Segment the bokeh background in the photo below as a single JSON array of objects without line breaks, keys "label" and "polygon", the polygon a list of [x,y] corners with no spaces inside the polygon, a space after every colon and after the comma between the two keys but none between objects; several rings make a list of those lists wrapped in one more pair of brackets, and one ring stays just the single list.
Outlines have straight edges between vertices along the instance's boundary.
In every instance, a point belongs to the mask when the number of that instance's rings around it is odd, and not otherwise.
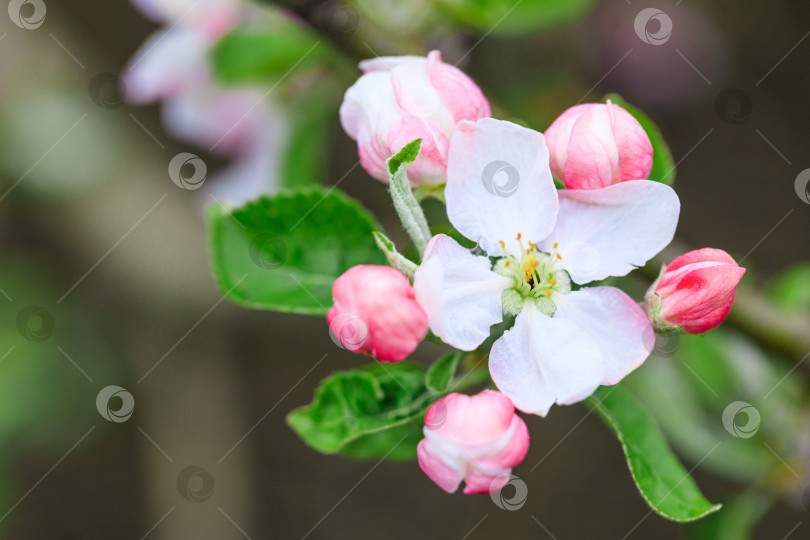
[{"label": "bokeh background", "polygon": [[[359,366],[357,357],[334,346],[324,320],[241,309],[225,300],[210,276],[203,206],[217,202],[172,184],[166,166],[177,152],[194,151],[215,172],[224,160],[171,136],[161,121],[159,106],[137,106],[98,99],[99,75],[120,73],[155,26],[125,0],[47,1],[47,18],[40,28],[24,30],[0,13],[0,314],[0,537],[13,539],[368,538],[674,538],[720,537],[652,515],[635,489],[614,436],[582,406],[558,407],[545,419],[527,418],[533,441],[527,459],[515,470],[530,492],[520,511],[502,511],[486,496],[445,495],[411,463],[354,462],[313,452],[284,424],[287,411],[309,402],[318,382],[334,370]],[[577,17],[553,27],[510,35],[461,28],[396,32],[420,6],[398,12],[386,3],[340,4],[339,21],[315,21],[352,62],[376,54],[422,53],[434,46],[474,76],[502,114],[542,130],[566,107],[616,91],[657,121],[679,165],[675,187],[683,204],[677,240],[688,246],[725,248],[748,268],[747,288],[767,291],[785,269],[810,260],[810,206],[794,190],[795,177],[810,166],[807,149],[810,121],[810,4],[801,1],[739,2],[599,0]],[[806,538],[810,532],[810,504],[801,495],[808,484],[807,395],[801,382],[810,372],[796,348],[776,343],[777,352],[721,341],[717,355],[754,357],[790,377],[786,408],[763,409],[762,427],[776,422],[792,442],[772,452],[797,478],[781,470],[757,485],[776,495],[758,507],[764,515],[753,538]],[[355,167],[356,146],[341,130],[334,117],[322,160],[328,165],[329,178],[376,213],[398,239],[386,188]],[[757,463],[726,461],[737,475],[706,467],[687,430],[674,445],[710,500],[727,501],[750,490],[746,475]],[[649,5],[663,9],[673,20],[672,38],[659,47],[643,43],[633,28],[638,12]],[[132,394],[136,409],[125,422],[109,422],[96,409],[97,394],[112,384]],[[323,12],[322,2],[286,2],[304,19]],[[686,348],[676,346],[649,359],[646,364],[673,365]],[[719,413],[710,417],[723,436],[720,413],[737,394],[714,393]],[[653,399],[670,375],[636,381]],[[351,46],[354,27],[364,32],[367,50]],[[784,318],[807,322],[807,303]],[[425,344],[416,358],[432,359],[439,348]],[[776,419],[789,413],[801,420],[784,428]],[[191,500],[190,493],[208,490],[204,501]]]}]

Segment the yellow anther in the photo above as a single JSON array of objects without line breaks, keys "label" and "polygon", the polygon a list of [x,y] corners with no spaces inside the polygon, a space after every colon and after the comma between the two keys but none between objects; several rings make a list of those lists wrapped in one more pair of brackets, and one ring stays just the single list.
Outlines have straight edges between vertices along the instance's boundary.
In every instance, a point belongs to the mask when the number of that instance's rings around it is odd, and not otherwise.
[{"label": "yellow anther", "polygon": [[552,295],[552,290],[551,288],[547,288],[544,293],[547,298],[550,298]]},{"label": "yellow anther", "polygon": [[535,269],[539,266],[539,261],[533,257],[529,255],[525,260],[521,269],[521,272],[528,277],[529,276],[534,273]]},{"label": "yellow anther", "polygon": [[506,260],[504,264],[506,268],[507,267],[508,267],[512,261],[510,260]]},{"label": "yellow anther", "polygon": [[562,260],[562,258],[560,254],[558,253],[555,254],[557,259]]},{"label": "yellow anther", "polygon": [[517,237],[516,238],[517,240],[521,240],[522,236],[522,234],[521,233],[517,233]]},{"label": "yellow anther", "polygon": [[552,287],[553,286],[557,284],[557,282],[556,278],[552,277],[549,279],[549,283]]},{"label": "yellow anther", "polygon": [[505,248],[505,242],[502,240],[500,240],[499,243],[504,250]]},{"label": "yellow anther", "polygon": [[554,248],[552,249],[557,249],[558,247],[558,242],[555,242],[552,247]]}]

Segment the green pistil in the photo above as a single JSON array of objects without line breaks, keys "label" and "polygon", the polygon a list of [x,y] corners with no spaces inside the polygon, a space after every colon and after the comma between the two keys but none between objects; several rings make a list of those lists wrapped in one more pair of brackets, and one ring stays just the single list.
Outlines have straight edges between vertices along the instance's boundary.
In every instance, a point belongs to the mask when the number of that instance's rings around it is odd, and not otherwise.
[{"label": "green pistil", "polygon": [[533,302],[540,312],[552,317],[556,311],[556,306],[553,300],[554,294],[568,294],[571,290],[571,283],[568,272],[556,266],[561,258],[557,253],[555,244],[554,251],[550,254],[538,251],[535,245],[530,242],[528,250],[523,248],[520,235],[518,235],[522,255],[519,261],[507,252],[503,243],[505,256],[496,262],[494,271],[513,280],[514,286],[502,293],[502,307],[505,314],[516,315],[520,312],[527,301]]}]

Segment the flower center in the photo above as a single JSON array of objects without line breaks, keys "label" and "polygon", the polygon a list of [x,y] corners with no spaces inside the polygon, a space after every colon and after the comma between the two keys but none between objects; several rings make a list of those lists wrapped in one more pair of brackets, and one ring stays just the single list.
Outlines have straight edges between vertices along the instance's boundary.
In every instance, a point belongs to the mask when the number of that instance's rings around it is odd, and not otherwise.
[{"label": "flower center", "polygon": [[521,233],[516,236],[520,247],[520,259],[515,257],[506,251],[505,242],[499,241],[505,256],[496,262],[494,270],[501,275],[512,278],[514,282],[513,287],[504,292],[502,299],[504,312],[510,314],[518,314],[526,301],[534,301],[540,310],[550,316],[557,310],[553,300],[554,294],[568,294],[571,290],[571,282],[568,273],[558,265],[562,259],[557,251],[558,245],[554,243],[551,253],[546,253],[538,250],[537,245],[528,240],[528,248],[524,246]]}]

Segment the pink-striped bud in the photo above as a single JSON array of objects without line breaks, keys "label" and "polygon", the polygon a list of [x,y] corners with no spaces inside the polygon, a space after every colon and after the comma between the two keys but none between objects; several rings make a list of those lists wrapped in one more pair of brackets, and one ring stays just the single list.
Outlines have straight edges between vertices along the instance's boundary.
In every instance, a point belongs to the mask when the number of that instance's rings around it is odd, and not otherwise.
[{"label": "pink-striped bud", "polygon": [[434,403],[426,413],[424,433],[425,437],[418,445],[418,462],[423,472],[441,488],[449,493],[455,493],[463,479],[465,483],[464,494],[497,492],[509,482],[511,470],[523,460],[529,448],[529,436],[526,424],[515,412],[514,404],[502,393],[492,390],[485,390],[474,396],[452,393]]},{"label": "pink-striped bud", "polygon": [[350,269],[336,280],[332,289],[334,304],[327,313],[327,319],[333,338],[342,347],[352,351],[371,355],[383,362],[396,362],[404,359],[413,351],[426,335],[428,328],[427,316],[415,299],[414,291],[407,279],[398,271],[390,267],[371,265],[360,265]]},{"label": "pink-striped bud", "polygon": [[408,168],[408,175],[412,184],[442,184],[446,182],[447,155],[450,139],[457,123],[463,120],[473,121],[490,116],[489,104],[479,87],[459,69],[443,62],[439,51],[431,51],[426,58],[413,56],[381,57],[361,62],[360,66],[364,73],[354,85],[347,90],[340,111],[341,123],[347,134],[357,141],[360,163],[370,175],[384,182],[388,181],[385,161],[414,139],[422,139],[419,156]]},{"label": "pink-striped bud", "polygon": [[550,166],[553,174],[564,183],[568,189],[599,189],[621,181],[647,179],[652,168],[653,149],[649,137],[636,119],[624,109],[608,100],[606,104],[581,104],[567,109],[551,124],[544,134],[550,155]]},{"label": "pink-striped bud", "polygon": [[651,320],[657,329],[670,330],[680,330],[690,333],[702,333],[718,326],[726,317],[731,308],[735,295],[737,285],[746,271],[725,251],[711,248],[704,248],[686,253],[678,257],[662,269],[661,275],[648,291],[645,297],[647,310]]}]

